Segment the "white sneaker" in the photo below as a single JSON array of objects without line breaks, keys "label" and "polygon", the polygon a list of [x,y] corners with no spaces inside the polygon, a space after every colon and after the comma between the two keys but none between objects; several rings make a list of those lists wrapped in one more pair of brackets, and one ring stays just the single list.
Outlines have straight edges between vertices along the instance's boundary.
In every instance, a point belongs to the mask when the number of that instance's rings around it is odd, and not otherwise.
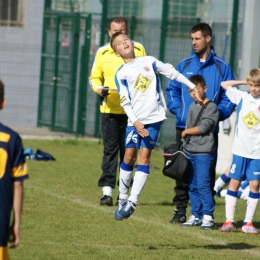
[{"label": "white sneaker", "polygon": [[213,220],[212,216],[206,215],[204,215],[201,226],[202,229],[213,229],[214,225],[214,218]]},{"label": "white sneaker", "polygon": [[180,225],[183,226],[188,226],[186,227],[193,226],[197,226],[201,225],[202,222],[201,219],[197,218],[193,215],[191,215],[188,220],[188,221],[185,222]]}]

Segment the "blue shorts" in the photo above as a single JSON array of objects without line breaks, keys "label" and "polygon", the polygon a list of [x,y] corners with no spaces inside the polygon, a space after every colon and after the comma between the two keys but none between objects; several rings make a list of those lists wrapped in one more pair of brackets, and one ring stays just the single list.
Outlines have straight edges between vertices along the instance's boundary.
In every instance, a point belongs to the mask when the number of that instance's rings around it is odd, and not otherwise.
[{"label": "blue shorts", "polygon": [[260,180],[260,159],[251,159],[242,157],[237,155],[233,155],[233,160],[230,168],[229,177],[233,179],[243,181],[247,179],[248,181],[259,180]]},{"label": "blue shorts", "polygon": [[133,126],[128,126],[126,127],[125,144],[125,148],[133,148],[140,149],[140,147],[146,148],[150,150],[152,150],[155,148],[157,140],[158,140],[160,130],[162,123],[162,121],[156,123],[144,125],[145,129],[147,129],[149,133],[149,136],[145,137],[144,138],[139,135],[135,127]]}]

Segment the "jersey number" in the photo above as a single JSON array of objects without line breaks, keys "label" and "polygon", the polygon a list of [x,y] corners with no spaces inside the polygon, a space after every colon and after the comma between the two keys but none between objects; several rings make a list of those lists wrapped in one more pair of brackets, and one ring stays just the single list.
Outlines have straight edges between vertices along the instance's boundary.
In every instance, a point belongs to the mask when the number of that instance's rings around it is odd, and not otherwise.
[{"label": "jersey number", "polygon": [[6,167],[8,156],[7,151],[2,148],[0,148],[0,179],[2,178],[5,173]]}]

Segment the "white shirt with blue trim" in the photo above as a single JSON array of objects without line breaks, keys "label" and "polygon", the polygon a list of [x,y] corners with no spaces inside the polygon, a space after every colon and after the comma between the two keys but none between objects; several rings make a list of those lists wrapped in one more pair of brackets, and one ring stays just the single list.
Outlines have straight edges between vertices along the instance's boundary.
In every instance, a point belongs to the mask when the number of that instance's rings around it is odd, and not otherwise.
[{"label": "white shirt with blue trim", "polygon": [[236,126],[233,144],[232,153],[239,156],[252,159],[260,159],[260,97],[253,97],[250,93],[236,89],[237,88],[228,87],[226,94],[232,103],[237,104],[237,115]]},{"label": "white shirt with blue trim", "polygon": [[133,125],[134,121],[138,120],[144,124],[149,124],[158,122],[166,119],[166,113],[167,109],[158,74],[159,73],[171,79],[176,79],[180,73],[170,64],[164,63],[151,56],[147,56],[143,57],[137,57],[133,62],[122,65],[117,72],[115,78],[116,84],[120,98],[121,107],[129,107],[130,103],[134,116],[126,112],[129,116],[128,125]]}]

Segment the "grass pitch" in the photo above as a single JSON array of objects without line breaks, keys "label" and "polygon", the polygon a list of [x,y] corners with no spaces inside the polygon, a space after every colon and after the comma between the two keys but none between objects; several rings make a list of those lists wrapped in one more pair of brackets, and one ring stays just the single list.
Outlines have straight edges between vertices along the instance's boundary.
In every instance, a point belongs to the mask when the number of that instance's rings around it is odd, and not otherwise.
[{"label": "grass pitch", "polygon": [[[114,212],[116,207],[100,207],[101,188],[96,185],[100,176],[103,145],[96,142],[73,140],[56,140],[52,141],[40,140],[23,140],[24,148],[31,147],[35,150],[40,149],[56,157],[56,161],[28,161],[30,178],[25,183],[25,196],[22,220],[20,245],[15,250],[9,250],[11,259],[28,260],[104,260],[136,259],[140,260],[199,259],[218,259],[260,259],[260,253],[259,235],[242,234],[240,230],[245,213],[246,201],[238,200],[235,218],[236,232],[228,233],[222,233],[217,230],[225,219],[224,198],[216,198],[215,225],[214,230],[202,230],[198,227],[185,228],[168,223],[174,213],[172,204],[174,181],[162,175],[163,156],[160,151],[153,151],[151,164],[160,169],[151,169],[150,175],[139,199],[139,203],[135,212],[129,219],[121,221],[114,220]],[[259,208],[255,214],[254,225],[260,229],[260,213]],[[117,197],[117,187],[113,192],[114,205]]]}]

